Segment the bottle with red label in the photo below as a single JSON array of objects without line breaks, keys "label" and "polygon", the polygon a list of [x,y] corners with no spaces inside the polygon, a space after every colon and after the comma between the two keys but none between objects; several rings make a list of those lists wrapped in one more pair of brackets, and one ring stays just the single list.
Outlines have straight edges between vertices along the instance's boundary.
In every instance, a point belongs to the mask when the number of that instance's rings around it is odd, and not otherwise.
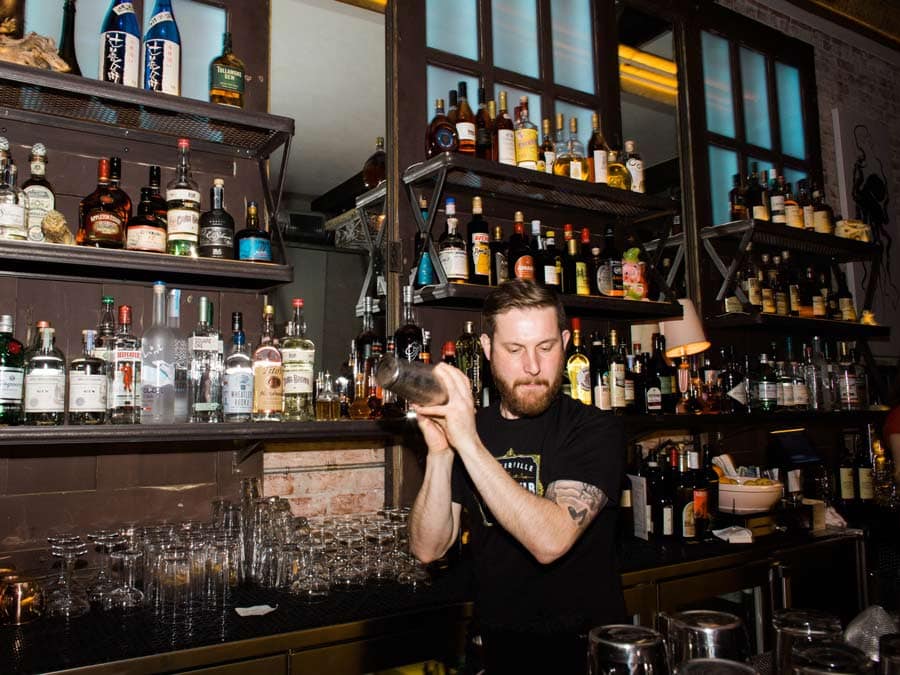
[{"label": "bottle with red label", "polygon": [[119,309],[118,326],[110,347],[109,357],[109,366],[107,366],[109,403],[108,408],[108,420],[114,424],[135,424],[140,423],[142,405],[141,380],[142,353],[141,340],[132,333],[132,308],[128,305],[121,305]]},{"label": "bottle with red label", "polygon": [[517,211],[514,220],[514,233],[509,239],[508,270],[510,280],[515,278],[535,281],[535,276],[533,254],[526,237],[524,223],[524,215]]},{"label": "bottle with red label", "polygon": [[468,279],[470,283],[488,285],[491,277],[491,267],[490,230],[488,224],[483,217],[483,207],[481,198],[477,196],[472,199],[472,219],[469,223],[467,229],[468,259]]}]

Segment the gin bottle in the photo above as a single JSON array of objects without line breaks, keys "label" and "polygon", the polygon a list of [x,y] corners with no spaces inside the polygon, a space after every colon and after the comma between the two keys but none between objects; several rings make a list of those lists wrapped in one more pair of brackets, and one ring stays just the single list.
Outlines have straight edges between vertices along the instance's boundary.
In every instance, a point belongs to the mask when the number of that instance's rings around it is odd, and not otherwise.
[{"label": "gin bottle", "polygon": [[173,255],[197,257],[198,248],[200,210],[200,195],[197,183],[191,178],[190,157],[190,143],[188,139],[183,138],[178,140],[179,161],[176,170],[176,177],[168,183],[166,191],[167,210],[167,252]]},{"label": "gin bottle", "polygon": [[222,381],[224,366],[223,342],[220,332],[212,325],[213,311],[212,304],[207,297],[201,296],[199,300],[199,315],[198,324],[188,341],[190,360],[189,399],[191,403],[190,422],[213,423],[222,422]]},{"label": "gin bottle", "polygon": [[69,391],[68,423],[75,425],[89,425],[104,424],[107,416],[107,365],[104,360],[94,355],[97,334],[95,330],[82,330],[83,349],[82,355],[72,360],[69,367]]},{"label": "gin bottle", "polygon": [[47,213],[55,208],[55,195],[52,187],[46,178],[47,151],[43,143],[35,143],[32,147],[30,157],[30,168],[31,176],[23,185],[23,190],[27,197],[28,204],[27,223],[28,239],[38,241],[43,240],[41,224]]},{"label": "gin bottle", "polygon": [[175,369],[174,386],[174,423],[187,423],[190,416],[190,408],[188,398],[188,371],[189,367],[188,344],[180,326],[180,289],[171,289],[168,295],[167,324],[174,334],[174,365]]},{"label": "gin bottle", "polygon": [[181,41],[170,0],[157,0],[144,39],[144,70],[143,85],[144,89],[175,95],[180,95],[180,59]]},{"label": "gin bottle", "polygon": [[110,352],[115,334],[115,300],[113,296],[102,296],[101,305],[93,355],[107,362],[110,360]]},{"label": "gin bottle", "polygon": [[8,157],[0,153],[0,239],[17,240],[27,240],[26,222],[27,216],[27,199],[24,193],[14,185],[14,165]]},{"label": "gin bottle", "polygon": [[140,424],[141,412],[141,368],[142,364],[141,341],[131,332],[132,308],[128,305],[120,305],[118,312],[118,328],[111,342],[107,369],[108,383],[108,401],[109,421],[114,424]]},{"label": "gin bottle", "polygon": [[250,422],[253,406],[253,366],[246,342],[242,324],[242,312],[233,312],[232,317],[232,324],[233,340],[232,349],[225,361],[225,368],[223,380],[223,409],[225,422]]},{"label": "gin bottle", "polygon": [[283,380],[284,374],[282,356],[275,342],[275,316],[274,307],[268,305],[264,307],[263,326],[259,345],[253,355],[253,376],[254,384],[252,421],[281,421],[283,406]]},{"label": "gin bottle", "polygon": [[142,377],[141,382],[142,404],[141,424],[174,424],[175,382],[175,333],[167,324],[166,311],[166,285],[162,282],[156,282],[153,287],[153,324],[144,334],[141,342],[142,364]]},{"label": "gin bottle", "polygon": [[133,3],[128,0],[112,0],[101,28],[100,43],[99,80],[135,87],[139,86],[140,44],[140,33],[138,21],[134,12]]},{"label": "gin bottle", "polygon": [[21,415],[25,360],[24,359],[24,345],[13,336],[14,320],[11,315],[1,315],[0,320],[0,425],[18,425],[21,421]]},{"label": "gin bottle", "polygon": [[306,325],[303,315],[303,298],[294,298],[292,302],[293,310],[293,318],[289,325],[290,333],[282,342],[281,346],[284,374],[284,421],[309,421],[315,419],[315,412],[313,404],[313,393],[315,345],[306,335]]},{"label": "gin bottle", "polygon": [[25,424],[42,426],[59,425],[64,423],[65,414],[66,368],[65,356],[55,345],[55,330],[49,327],[42,329],[39,350],[30,357],[25,366],[24,391],[24,414]]}]

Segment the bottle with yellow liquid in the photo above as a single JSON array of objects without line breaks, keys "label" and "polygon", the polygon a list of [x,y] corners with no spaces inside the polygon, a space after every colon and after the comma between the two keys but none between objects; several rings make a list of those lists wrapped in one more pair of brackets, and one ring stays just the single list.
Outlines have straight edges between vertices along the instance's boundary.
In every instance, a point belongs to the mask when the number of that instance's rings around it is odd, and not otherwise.
[{"label": "bottle with yellow liquid", "polygon": [[538,169],[539,144],[537,127],[529,120],[528,97],[523,95],[520,99],[520,113],[515,125],[515,153],[517,166],[534,170]]},{"label": "bottle with yellow liquid", "polygon": [[555,175],[568,177],[577,180],[588,181],[590,173],[589,164],[585,155],[584,146],[578,139],[577,118],[571,117],[569,123],[569,136],[564,153],[554,163],[553,171]]},{"label": "bottle with yellow liquid", "polygon": [[582,402],[590,407],[592,398],[590,373],[591,367],[590,359],[581,341],[581,323],[579,318],[572,318],[571,322],[572,328],[572,341],[566,363],[566,373],[569,379],[571,397]]},{"label": "bottle with yellow liquid", "polygon": [[608,154],[608,161],[607,165],[608,177],[608,185],[615,188],[628,191],[632,190],[632,179],[631,174],[625,164],[623,155],[620,151],[610,150]]}]

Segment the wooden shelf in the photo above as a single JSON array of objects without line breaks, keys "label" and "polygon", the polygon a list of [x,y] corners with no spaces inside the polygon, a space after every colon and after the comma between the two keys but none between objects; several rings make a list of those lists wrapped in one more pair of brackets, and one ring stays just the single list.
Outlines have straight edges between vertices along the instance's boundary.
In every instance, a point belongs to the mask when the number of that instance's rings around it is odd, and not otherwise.
[{"label": "wooden shelf", "polygon": [[707,327],[719,329],[755,329],[776,331],[780,333],[788,332],[799,335],[818,336],[830,338],[869,339],[890,337],[890,326],[874,326],[851,322],[825,319],[815,319],[759,313],[730,313],[707,318],[705,322]]},{"label": "wooden shelf", "polygon": [[626,414],[623,419],[628,434],[633,436],[669,430],[686,430],[697,432],[743,427],[774,429],[789,427],[808,427],[824,425],[839,426],[857,426],[868,423],[882,424],[887,413],[887,410],[865,410],[849,412],[823,412],[786,410],[772,413],[730,414],[696,414],[678,415],[674,414],[652,415]]}]

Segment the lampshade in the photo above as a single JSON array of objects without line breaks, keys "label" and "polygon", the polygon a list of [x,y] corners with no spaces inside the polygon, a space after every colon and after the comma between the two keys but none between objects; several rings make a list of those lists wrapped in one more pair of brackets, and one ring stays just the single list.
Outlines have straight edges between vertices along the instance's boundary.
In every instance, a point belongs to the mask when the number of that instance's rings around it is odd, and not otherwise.
[{"label": "lampshade", "polygon": [[702,324],[692,300],[683,297],[677,301],[682,305],[683,315],[680,319],[667,320],[660,323],[660,330],[666,339],[666,354],[669,358],[690,356],[704,351],[712,345],[707,339]]}]

